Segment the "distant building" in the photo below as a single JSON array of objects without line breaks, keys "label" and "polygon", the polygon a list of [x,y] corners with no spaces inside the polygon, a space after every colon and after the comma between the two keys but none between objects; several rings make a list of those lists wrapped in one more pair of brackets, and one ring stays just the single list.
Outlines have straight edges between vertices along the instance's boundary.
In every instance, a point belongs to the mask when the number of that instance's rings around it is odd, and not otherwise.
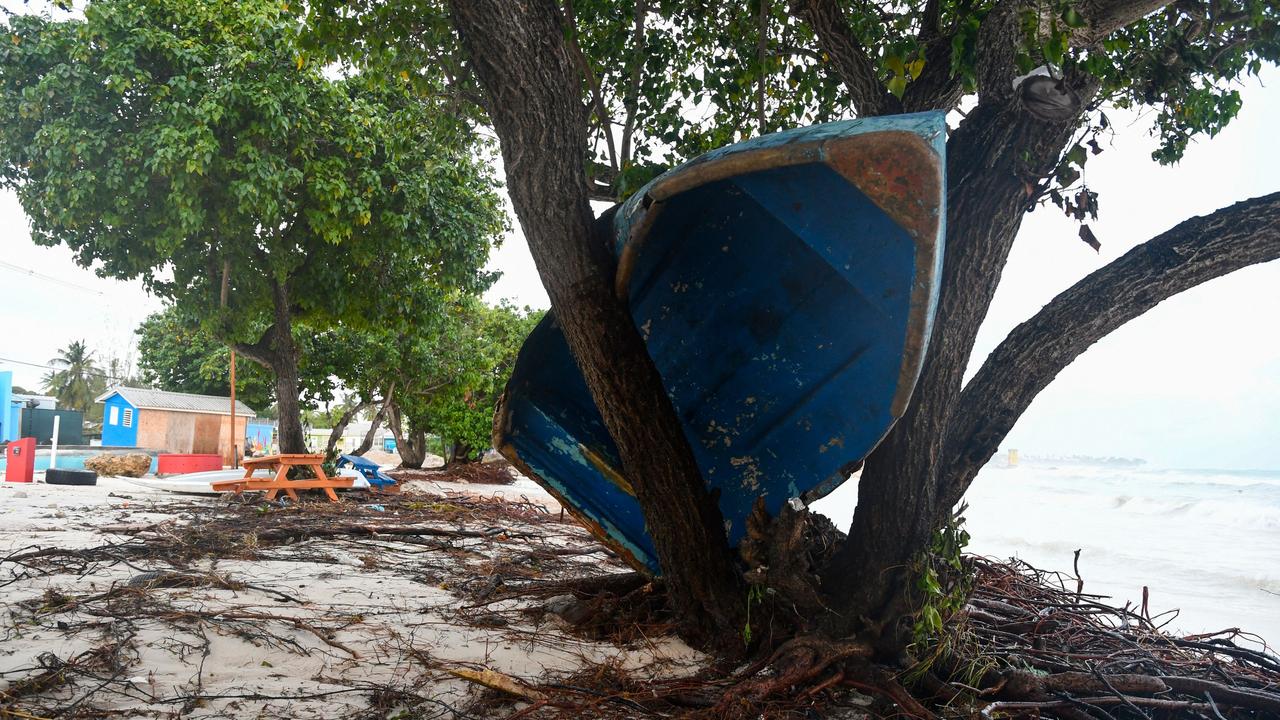
[{"label": "distant building", "polygon": [[[355,450],[364,440],[371,426],[371,421],[353,421],[347,425],[335,448],[339,454],[349,453]],[[312,428],[306,432],[306,439],[308,448],[315,452],[323,452],[327,446],[332,429],[326,428]],[[391,447],[394,451],[394,438],[391,432],[384,427],[375,435],[372,449],[386,449],[387,443],[387,438],[391,438]]]},{"label": "distant building", "polygon": [[[127,387],[114,387],[95,400],[104,404],[102,446],[107,447],[138,447],[172,453],[220,454],[225,464],[231,463],[231,449],[229,445],[230,398]],[[256,412],[243,403],[236,401],[236,443],[241,454],[249,418],[256,418]]]},{"label": "distant building", "polygon": [[56,397],[12,392],[12,371],[0,371],[0,442],[15,440],[22,436],[22,414],[24,410],[32,409],[47,410],[56,410],[57,404]]},{"label": "distant building", "polygon": [[57,400],[55,396],[27,394],[19,393],[12,393],[11,397],[14,402],[20,403],[25,407],[36,409],[44,409],[53,410],[57,409]]}]

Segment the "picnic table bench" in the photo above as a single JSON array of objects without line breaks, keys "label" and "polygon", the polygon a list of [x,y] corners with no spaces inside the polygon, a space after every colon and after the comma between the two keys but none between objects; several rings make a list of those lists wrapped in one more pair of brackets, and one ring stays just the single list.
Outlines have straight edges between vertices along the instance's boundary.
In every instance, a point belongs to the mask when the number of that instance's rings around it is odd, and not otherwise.
[{"label": "picnic table bench", "polygon": [[[322,489],[332,503],[339,500],[333,488],[352,488],[352,479],[345,477],[328,477],[323,468],[324,454],[278,454],[246,459],[242,463],[245,470],[244,478],[212,482],[213,490],[234,492],[238,494],[247,490],[266,490],[266,500],[274,500],[280,491],[284,491],[291,500],[298,501],[297,490],[308,489]],[[293,467],[310,467],[314,477],[292,480],[287,477]],[[272,474],[268,477],[255,477],[254,473],[259,470],[266,470]]]}]

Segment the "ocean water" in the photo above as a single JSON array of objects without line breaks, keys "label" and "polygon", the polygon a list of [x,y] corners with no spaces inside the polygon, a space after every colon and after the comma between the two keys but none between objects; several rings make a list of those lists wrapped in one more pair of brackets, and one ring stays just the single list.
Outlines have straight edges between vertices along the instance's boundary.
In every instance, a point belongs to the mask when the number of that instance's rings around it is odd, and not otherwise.
[{"label": "ocean water", "polygon": [[[1039,568],[1072,574],[1073,551],[1081,549],[1079,565],[1085,592],[1107,595],[1111,604],[1141,604],[1143,587],[1148,587],[1150,614],[1179,610],[1166,628],[1181,633],[1202,633],[1237,627],[1265,638],[1273,650],[1280,649],[1280,471],[1168,470],[1026,461],[1010,469],[1000,460],[986,467],[975,480],[965,500],[971,553],[1001,558],[1018,557]],[[813,506],[846,530],[856,503],[856,482],[852,480]]]}]

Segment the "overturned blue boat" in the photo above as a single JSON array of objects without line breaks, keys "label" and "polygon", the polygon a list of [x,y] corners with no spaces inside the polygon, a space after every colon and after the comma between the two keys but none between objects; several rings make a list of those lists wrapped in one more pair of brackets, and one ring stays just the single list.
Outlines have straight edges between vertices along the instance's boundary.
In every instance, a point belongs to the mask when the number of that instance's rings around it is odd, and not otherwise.
[{"label": "overturned blue boat", "polygon": [[[833,490],[878,443],[904,411],[920,369],[936,305],[943,245],[945,123],[939,112],[831,123],[764,136],[708,153],[653,180],[620,207],[614,218],[617,285],[660,373],[708,487],[716,490],[730,545],[737,545],[758,496],[773,515],[792,497],[809,502]],[[554,494],[601,538],[640,569],[660,573],[656,553],[619,458],[553,315],[549,313],[524,344],[494,422],[495,447],[519,468]]]}]

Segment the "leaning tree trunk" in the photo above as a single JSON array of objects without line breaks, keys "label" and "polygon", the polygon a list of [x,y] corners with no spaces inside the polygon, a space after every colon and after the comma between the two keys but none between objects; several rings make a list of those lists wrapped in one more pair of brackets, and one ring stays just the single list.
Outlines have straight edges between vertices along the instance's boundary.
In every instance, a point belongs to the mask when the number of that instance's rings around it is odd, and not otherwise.
[{"label": "leaning tree trunk", "polygon": [[381,426],[386,414],[386,400],[372,418],[370,426],[360,444],[353,450],[351,454],[361,456],[372,448],[376,438],[377,431]]},{"label": "leaning tree trunk", "polygon": [[[824,588],[838,605],[839,616],[830,623],[837,632],[859,631],[886,656],[901,653],[910,639],[911,616],[918,610],[914,561],[927,549],[932,535],[950,513],[951,505],[940,496],[937,469],[971,351],[1027,208],[1029,190],[1051,173],[1080,120],[1079,116],[1053,121],[1042,120],[1027,112],[1007,81],[1020,31],[1016,11],[1010,6],[984,23],[980,42],[990,50],[978,72],[984,83],[980,101],[948,139],[948,170],[947,237],[939,301],[928,352],[908,410],[866,461],[860,480],[858,500],[848,538],[823,576]],[[1092,97],[1098,85],[1091,77],[1068,77],[1082,97]]]},{"label": "leaning tree trunk", "polygon": [[[978,106],[948,141],[948,204],[947,243],[940,298],[928,354],[907,411],[865,462],[849,535],[823,579],[828,595],[839,599],[841,614],[835,625],[846,632],[856,626],[887,656],[901,651],[909,641],[910,617],[917,607],[914,559],[924,550],[951,507],[940,500],[936,473],[951,417],[972,348],[1025,212],[1027,198],[1024,188],[1038,166],[1051,168],[1076,123],[1046,123],[1028,116],[1013,99]],[[1038,161],[1027,166],[1028,156]]]},{"label": "leaning tree trunk", "polygon": [[[840,612],[828,627],[835,632],[862,631],[886,656],[902,652],[910,617],[917,607],[911,567],[977,472],[972,464],[956,463],[953,426],[971,421],[969,407],[960,407],[963,378],[975,341],[1029,202],[1044,186],[1081,120],[1070,108],[1090,105],[1100,83],[1079,69],[1068,69],[1063,83],[1078,95],[1079,104],[1061,103],[1066,112],[1048,112],[1039,120],[1024,107],[1009,80],[1018,75],[1016,56],[1023,44],[1022,14],[1029,6],[1018,1],[996,3],[980,24],[974,70],[979,84],[979,101],[948,139],[948,221],[941,294],[928,354],[908,410],[865,463],[849,538],[823,576],[824,587]],[[892,112],[896,107],[881,90],[870,54],[859,43],[837,0],[793,0],[792,7],[810,26],[861,114]],[[929,58],[924,75],[908,85],[904,108],[954,110],[960,98],[959,76],[948,61],[952,43],[936,13],[926,9],[920,40]],[[1087,24],[1069,38],[1074,47],[1092,44],[1165,4],[1167,0],[1087,0],[1078,7]],[[972,444],[963,450],[976,457]]]},{"label": "leaning tree trunk", "polygon": [[746,606],[746,594],[726,539],[718,506],[708,493],[667,392],[624,303],[613,291],[614,259],[608,248],[609,216],[594,226],[584,163],[588,117],[580,95],[580,77],[566,47],[558,9],[552,0],[451,0],[451,15],[483,88],[487,111],[499,136],[511,198],[557,318],[603,420],[620,453],[622,468],[647,516],[665,519],[649,526],[674,609],[690,636],[741,650],[737,636]]}]

